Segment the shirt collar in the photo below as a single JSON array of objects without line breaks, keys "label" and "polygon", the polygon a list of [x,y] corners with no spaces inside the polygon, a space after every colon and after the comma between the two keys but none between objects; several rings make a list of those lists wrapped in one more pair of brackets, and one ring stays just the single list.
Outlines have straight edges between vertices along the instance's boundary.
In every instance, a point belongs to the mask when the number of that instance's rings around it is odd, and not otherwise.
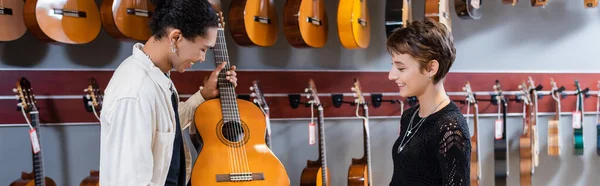
[{"label": "shirt collar", "polygon": [[140,43],[136,43],[133,47],[133,52],[132,50],[133,57],[137,59],[136,62],[140,63],[147,71],[149,77],[160,86],[163,91],[168,92],[173,92],[171,91],[172,85],[172,80],[167,76],[170,76],[170,71],[166,74],[164,73],[157,67],[155,65],[151,60],[148,55],[147,56],[143,50],[144,44]]}]

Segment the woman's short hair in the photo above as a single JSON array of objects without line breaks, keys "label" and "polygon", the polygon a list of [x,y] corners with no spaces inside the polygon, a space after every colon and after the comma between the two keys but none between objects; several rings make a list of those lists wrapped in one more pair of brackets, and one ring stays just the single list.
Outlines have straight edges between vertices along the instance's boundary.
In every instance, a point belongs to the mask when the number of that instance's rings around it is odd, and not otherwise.
[{"label": "woman's short hair", "polygon": [[197,36],[205,36],[206,32],[209,27],[218,27],[218,18],[216,12],[206,0],[152,0],[155,7],[155,10],[150,21],[149,25],[153,34],[158,41],[167,34],[167,29],[172,28],[180,30],[184,38],[194,41]]}]

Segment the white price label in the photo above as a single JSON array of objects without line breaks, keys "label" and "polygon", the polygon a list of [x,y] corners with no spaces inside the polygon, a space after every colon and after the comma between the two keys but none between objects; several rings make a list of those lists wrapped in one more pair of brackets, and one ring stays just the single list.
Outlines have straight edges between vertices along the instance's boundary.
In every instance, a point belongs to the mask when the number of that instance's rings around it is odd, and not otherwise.
[{"label": "white price label", "polygon": [[314,123],[309,123],[309,145],[314,145],[316,143],[315,140],[315,128],[316,128]]},{"label": "white price label", "polygon": [[502,120],[496,120],[495,123],[495,139],[502,139],[503,135],[503,129],[504,131],[503,124]]},{"label": "white price label", "polygon": [[33,150],[33,153],[36,154],[40,151],[40,147],[38,138],[37,133],[35,129],[32,129],[28,132],[30,133],[30,137]]},{"label": "white price label", "polygon": [[581,113],[580,111],[576,111],[574,112],[573,113],[573,118],[572,116],[573,122],[572,120],[573,128],[576,129],[581,129]]}]

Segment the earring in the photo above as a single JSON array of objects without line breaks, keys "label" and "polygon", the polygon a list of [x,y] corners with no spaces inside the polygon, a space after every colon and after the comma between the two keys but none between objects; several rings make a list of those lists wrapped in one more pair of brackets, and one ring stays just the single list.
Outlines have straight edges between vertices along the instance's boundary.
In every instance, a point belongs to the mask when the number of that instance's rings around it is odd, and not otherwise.
[{"label": "earring", "polygon": [[177,51],[177,50],[173,44],[171,44],[171,52],[174,53]]},{"label": "earring", "polygon": [[431,80],[431,76],[428,76],[428,79]]}]

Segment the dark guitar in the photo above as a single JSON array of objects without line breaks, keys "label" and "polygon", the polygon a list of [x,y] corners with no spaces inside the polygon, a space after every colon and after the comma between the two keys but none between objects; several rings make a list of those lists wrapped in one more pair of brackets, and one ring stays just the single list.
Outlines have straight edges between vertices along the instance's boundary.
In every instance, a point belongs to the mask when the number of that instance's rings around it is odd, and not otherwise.
[{"label": "dark guitar", "polygon": [[455,0],[454,2],[455,6],[455,10],[459,18],[464,19],[473,19],[478,20],[481,18],[482,14],[482,9],[481,11],[482,4],[482,0]]},{"label": "dark guitar", "polygon": [[320,48],[324,46],[327,40],[328,28],[328,17],[325,9],[324,0],[287,0],[284,7],[283,22],[284,20],[284,32],[287,40],[293,47],[302,48],[307,47]]},{"label": "dark guitar", "polygon": [[103,0],[100,7],[102,27],[113,37],[119,39],[132,39],[140,41],[147,41],[152,35],[149,25],[148,25],[155,7],[150,0]]},{"label": "dark guitar", "polygon": [[412,22],[411,1],[413,0],[386,0],[385,21],[385,28],[387,37],[389,37],[393,30],[400,27],[405,27]]},{"label": "dark guitar", "polygon": [[251,95],[249,96],[254,97],[253,102],[259,106],[263,112],[266,122],[266,127],[267,129],[265,135],[265,139],[266,143],[269,148],[272,148],[271,139],[271,135],[270,114],[270,109],[258,82],[259,81],[255,80],[250,88],[250,91],[252,91]]},{"label": "dark guitar", "polygon": [[230,31],[235,42],[242,46],[249,46],[253,45],[264,46],[271,46],[276,43],[278,32],[278,21],[277,12],[273,2],[273,0],[233,0],[230,5],[229,14]]},{"label": "dark guitar", "polygon": [[598,81],[598,86],[597,84],[598,89],[597,102],[596,116],[597,126],[597,153],[600,157],[600,114],[599,116],[600,110],[600,81]]},{"label": "dark guitar", "polygon": [[24,1],[20,0],[0,0],[0,42],[12,41],[21,38],[25,33],[27,29],[23,17],[23,13]]},{"label": "dark guitar", "polygon": [[[493,87],[495,92],[493,102],[494,104],[498,105],[498,119],[495,124],[494,156],[494,162],[495,184],[497,186],[506,186],[507,179],[509,174],[509,160],[508,141],[506,135],[507,108],[507,99],[504,97],[501,85],[497,79]],[[500,118],[500,112],[502,112],[502,118]]]},{"label": "dark guitar", "polygon": [[[92,112],[99,121],[100,119],[97,112],[101,112],[103,97],[103,93],[99,87],[97,82],[94,78],[90,78],[90,82],[86,89],[84,89],[85,95],[83,96],[83,100],[86,111]],[[99,171],[95,170],[90,170],[90,175],[83,179],[79,186],[99,186]]]},{"label": "dark guitar", "polygon": [[532,123],[533,105],[531,99],[529,95],[529,91],[524,81],[520,86],[519,84],[519,89],[521,89],[521,94],[519,98],[524,104],[524,110],[523,114],[525,114],[523,125],[523,134],[520,136],[519,141],[520,165],[520,186],[530,186],[532,182],[531,183],[531,178],[533,171],[534,166],[533,159],[533,146]]},{"label": "dark guitar", "polygon": [[598,6],[598,4],[599,0],[584,0],[584,7],[587,8],[594,8]]},{"label": "dark guitar", "polygon": [[361,86],[359,80],[355,78],[353,86],[351,90],[356,93],[354,102],[357,106],[357,111],[361,106],[363,109],[363,116],[358,115],[358,111],[356,116],[363,119],[363,130],[364,150],[364,154],[362,158],[358,159],[352,158],[352,162],[348,170],[348,186],[373,186],[372,179],[372,165],[371,160],[370,139],[368,111],[368,106],[366,102],[362,93]]},{"label": "dark guitar", "polygon": [[467,82],[463,90],[467,92],[466,100],[469,107],[472,107],[473,111],[473,135],[471,138],[471,151],[470,178],[470,182],[471,186],[476,186],[480,185],[481,173],[479,158],[480,157],[478,147],[479,136],[478,135],[478,124],[479,120],[478,115],[479,114],[478,109],[478,104],[473,93],[469,82]]},{"label": "dark guitar", "polygon": [[[9,186],[57,186],[53,179],[46,177],[44,173],[42,151],[39,126],[39,112],[36,103],[35,97],[30,83],[26,78],[22,77],[16,84],[16,88],[12,90],[17,94],[18,99],[17,110],[24,114],[29,113],[31,120],[30,138],[32,139],[32,159],[33,169],[32,173],[22,172],[20,179],[13,181]],[[31,135],[33,131],[36,135]]]},{"label": "dark guitar", "polygon": [[327,166],[326,155],[325,137],[324,120],[324,113],[322,104],[319,99],[318,94],[317,88],[314,83],[315,82],[310,78],[308,87],[304,91],[310,94],[308,95],[312,98],[311,101],[316,108],[317,106],[318,116],[317,123],[318,129],[318,133],[317,137],[318,143],[318,148],[319,158],[315,161],[307,160],[307,166],[303,169],[300,180],[300,186],[329,186],[329,170]]},{"label": "dark guitar", "polygon": [[574,143],[574,154],[577,155],[583,155],[584,151],[583,129],[583,119],[584,105],[583,107],[584,99],[583,95],[584,96],[579,84],[578,80],[575,80],[576,92],[577,100],[575,113],[573,115],[573,119],[572,124],[573,122],[574,136],[573,135]]}]

